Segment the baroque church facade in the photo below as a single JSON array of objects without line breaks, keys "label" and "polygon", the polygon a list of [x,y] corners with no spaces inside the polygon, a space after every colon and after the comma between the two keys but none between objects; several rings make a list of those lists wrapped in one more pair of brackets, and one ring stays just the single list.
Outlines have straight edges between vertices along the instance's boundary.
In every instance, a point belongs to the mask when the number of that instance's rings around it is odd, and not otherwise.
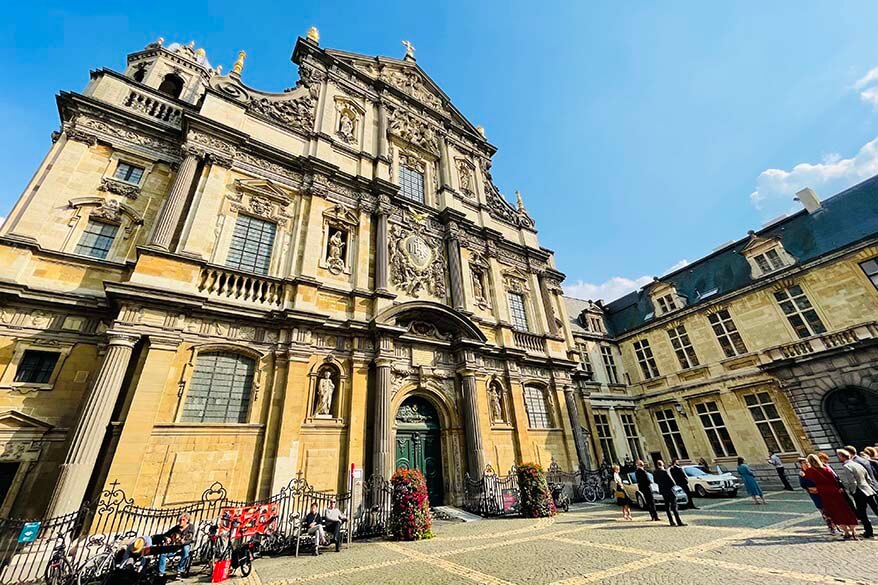
[{"label": "baroque church facade", "polygon": [[268,497],[301,471],[317,488],[345,490],[350,466],[387,478],[398,465],[424,469],[433,501],[460,503],[465,472],[479,477],[487,463],[501,470],[523,460],[552,461],[569,470],[588,460],[575,381],[576,363],[563,326],[567,319],[551,251],[540,247],[533,221],[521,201],[510,205],[494,184],[490,170],[494,148],[417,65],[410,45],[403,59],[378,58],[321,48],[314,29],[294,47],[299,82],[282,93],[265,93],[243,83],[244,52],[228,74],[210,65],[203,49],[159,41],[129,56],[125,71],[95,70],[85,91],[57,96],[62,125],[48,154],[2,228],[0,255],[3,303],[0,332],[8,454],[6,506],[28,514],[69,512],[115,480],[140,505],[167,505],[196,498],[208,484],[220,480],[235,499]]},{"label": "baroque church facade", "polygon": [[567,470],[635,459],[705,459],[728,466],[740,455],[757,466],[773,451],[786,458],[849,441],[873,442],[878,434],[878,324],[878,178],[822,202],[812,193],[799,194],[807,209],[757,231],[610,304],[564,297],[552,252],[542,247],[520,195],[513,205],[494,186],[490,161],[496,150],[417,64],[410,44],[401,60],[322,48],[314,28],[293,49],[300,79],[281,93],[267,93],[244,84],[244,52],[227,74],[210,64],[203,49],[160,40],[129,56],[124,72],[96,69],[83,93],[59,93],[60,132],[0,232],[0,517],[66,514],[115,481],[140,506],[166,506],[196,499],[209,484],[220,480],[232,499],[255,500],[274,494],[300,472],[318,489],[347,491],[350,472],[387,477],[399,466],[424,470],[432,503],[461,504],[465,477],[531,460]]}]

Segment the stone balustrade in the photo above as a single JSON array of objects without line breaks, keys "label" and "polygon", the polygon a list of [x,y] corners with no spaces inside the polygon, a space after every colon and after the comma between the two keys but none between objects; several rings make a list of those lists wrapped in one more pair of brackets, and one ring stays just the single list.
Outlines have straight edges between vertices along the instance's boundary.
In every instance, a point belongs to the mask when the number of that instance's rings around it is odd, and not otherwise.
[{"label": "stone balustrade", "polygon": [[263,276],[241,272],[221,267],[207,266],[202,268],[199,283],[197,288],[198,292],[223,301],[232,301],[251,304],[273,309],[282,307],[284,296],[284,284],[278,280]]},{"label": "stone balustrade", "polygon": [[164,100],[157,97],[134,89],[130,89],[127,95],[122,101],[122,105],[129,109],[147,116],[165,124],[180,128],[181,123],[182,113],[181,109]]},{"label": "stone balustrade", "polygon": [[764,362],[773,362],[783,360],[794,359],[826,351],[851,345],[863,340],[878,338],[878,322],[866,322],[841,330],[822,334],[766,349],[762,353]]},{"label": "stone balustrade", "polygon": [[517,347],[526,351],[542,353],[546,353],[546,340],[541,336],[519,331],[513,331],[514,342]]}]

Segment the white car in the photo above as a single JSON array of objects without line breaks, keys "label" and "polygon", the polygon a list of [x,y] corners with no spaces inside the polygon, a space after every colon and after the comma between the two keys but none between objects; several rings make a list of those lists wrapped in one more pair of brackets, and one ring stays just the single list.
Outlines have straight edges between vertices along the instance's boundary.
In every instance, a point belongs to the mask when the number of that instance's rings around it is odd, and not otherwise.
[{"label": "white car", "polygon": [[[640,509],[646,509],[645,500],[638,487],[634,471],[627,474],[627,479],[623,479],[623,488],[631,501],[636,503]],[[654,481],[652,472],[647,472],[651,482],[651,488],[656,508],[665,505],[664,499],[659,490],[658,486]],[[688,499],[685,493],[681,487],[675,485],[673,489],[677,500],[678,506],[683,509],[688,503]]]},{"label": "white car", "polygon": [[736,477],[730,473],[716,474],[708,473],[704,471],[699,467],[694,465],[683,466],[683,469],[687,476],[689,488],[691,492],[701,498],[711,495],[724,495],[736,498],[740,484]]}]

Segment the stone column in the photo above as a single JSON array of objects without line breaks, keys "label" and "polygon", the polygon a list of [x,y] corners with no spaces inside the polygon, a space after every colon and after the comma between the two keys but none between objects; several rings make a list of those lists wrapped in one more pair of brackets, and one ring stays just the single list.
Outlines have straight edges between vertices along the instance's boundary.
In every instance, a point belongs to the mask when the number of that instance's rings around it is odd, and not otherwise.
[{"label": "stone column", "polygon": [[549,330],[549,333],[553,336],[558,336],[559,332],[555,316],[554,306],[552,300],[551,292],[548,287],[544,272],[537,275],[542,300]]},{"label": "stone column", "polygon": [[389,479],[388,474],[391,457],[391,419],[390,410],[391,388],[391,361],[387,358],[377,358],[375,362],[376,366],[376,381],[373,428],[373,474]]},{"label": "stone column", "polygon": [[448,258],[450,279],[451,283],[452,303],[453,307],[457,310],[465,310],[465,302],[463,292],[463,286],[462,267],[459,236],[459,228],[455,222],[450,222],[447,226],[446,246]]},{"label": "stone column", "polygon": [[590,469],[591,465],[587,442],[583,432],[579,416],[578,407],[573,386],[568,386],[563,389],[565,401],[574,439],[574,443],[581,468]]},{"label": "stone column", "polygon": [[378,156],[387,160],[389,160],[389,147],[387,135],[388,122],[387,119],[387,109],[383,102],[379,102],[378,111]]},{"label": "stone column", "polygon": [[474,479],[481,478],[485,465],[485,461],[477,397],[477,388],[475,374],[472,370],[465,370],[461,373],[464,404],[464,413],[467,448],[467,458],[469,475]]},{"label": "stone column", "polygon": [[380,195],[378,199],[376,226],[375,274],[375,287],[376,291],[385,292],[388,290],[388,232],[389,198],[385,195]]},{"label": "stone column", "polygon": [[192,184],[198,164],[199,156],[192,150],[186,152],[186,156],[181,163],[176,177],[158,218],[156,226],[152,236],[151,245],[165,250],[169,250],[174,233],[179,223],[185,202]]},{"label": "stone column", "polygon": [[442,188],[451,188],[451,162],[446,139],[443,134],[440,138],[440,158],[439,162],[440,174],[440,183]]},{"label": "stone column", "polygon": [[87,488],[98,459],[100,451],[123,381],[138,335],[108,331],[109,347],[99,372],[89,392],[72,436],[66,458],[59,475],[46,517],[60,516],[78,510],[85,496]]}]

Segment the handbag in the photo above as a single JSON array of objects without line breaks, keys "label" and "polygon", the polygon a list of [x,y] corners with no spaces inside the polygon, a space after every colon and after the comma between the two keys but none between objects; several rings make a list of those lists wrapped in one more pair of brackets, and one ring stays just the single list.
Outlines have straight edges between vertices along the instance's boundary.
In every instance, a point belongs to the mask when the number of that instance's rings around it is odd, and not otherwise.
[{"label": "handbag", "polygon": [[615,489],[614,496],[619,499],[623,499],[626,498],[626,494],[623,488],[617,483],[615,486]]}]

